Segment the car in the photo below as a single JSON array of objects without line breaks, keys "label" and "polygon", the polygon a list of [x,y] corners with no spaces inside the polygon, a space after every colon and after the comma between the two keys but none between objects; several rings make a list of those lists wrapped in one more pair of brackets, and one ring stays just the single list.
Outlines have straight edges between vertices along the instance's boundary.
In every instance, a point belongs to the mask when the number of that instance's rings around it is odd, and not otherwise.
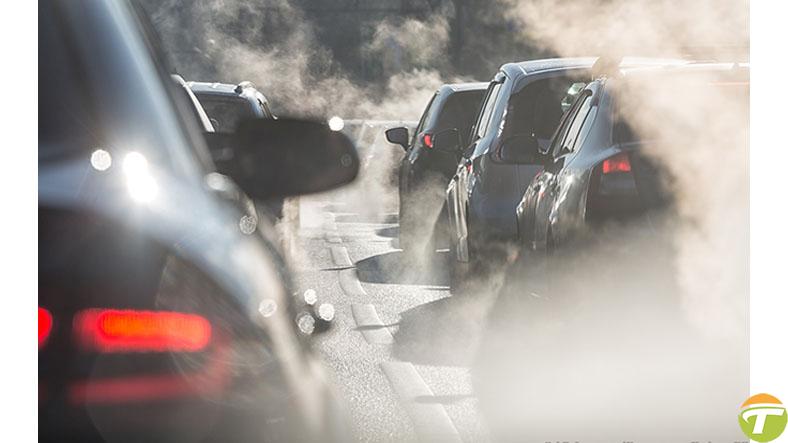
[{"label": "car", "polygon": [[181,75],[177,74],[172,74],[171,77],[177,86],[176,89],[177,90],[176,95],[180,95],[184,99],[193,115],[195,120],[197,121],[204,132],[216,132],[215,128],[211,119],[206,112],[204,108]]},{"label": "car", "polygon": [[[585,87],[564,117],[550,144],[539,157],[545,166],[525,191],[516,209],[516,216],[522,249],[526,251],[549,252],[580,237],[582,233],[611,221],[627,220],[669,207],[674,198],[665,184],[672,181],[662,167],[644,152],[644,148],[663,142],[639,136],[631,127],[624,112],[616,107],[616,93],[649,80],[662,86],[663,94],[670,98],[671,82],[693,81],[694,76],[699,78],[697,89],[709,87],[707,77],[717,79],[713,87],[718,89],[708,94],[737,94],[744,100],[748,99],[749,67],[745,64],[721,63],[689,63],[684,65],[655,68],[623,68],[594,80]],[[738,110],[719,110],[721,117]],[[677,124],[666,119],[661,125]],[[738,116],[738,121],[746,122],[746,116]],[[672,130],[668,128],[660,131],[660,136]],[[683,103],[676,97],[674,103]]]},{"label": "car", "polygon": [[[348,441],[346,420],[309,341],[315,320],[296,303],[275,263],[274,252],[250,227],[234,196],[234,186],[256,199],[325,191],[353,180],[358,172],[358,158],[351,140],[322,123],[290,119],[246,121],[232,134],[205,134],[193,110],[172,82],[146,14],[137,3],[101,0],[89,2],[52,1],[39,3],[38,299],[39,337],[38,378],[38,436],[43,441],[142,441],[181,440]],[[239,164],[216,167],[208,146],[232,149]]]},{"label": "car", "polygon": [[[475,393],[492,432],[498,440],[551,441],[556,431],[551,415],[556,409],[567,408],[562,441],[686,441],[699,434],[709,441],[734,441],[741,430],[730,419],[729,406],[749,395],[749,342],[747,323],[748,168],[749,64],[728,62],[692,62],[658,67],[622,67],[612,62],[579,92],[547,148],[526,153],[541,159],[545,169],[531,182],[516,210],[521,239],[517,261],[501,270],[503,282],[487,315],[487,324],[472,366]],[[672,426],[646,426],[639,418],[644,410],[652,411],[651,423],[668,423]],[[676,392],[682,392],[682,412],[663,407],[672,402]],[[509,153],[505,145],[500,157],[513,160],[522,153]],[[638,407],[620,402],[621,398],[638,398]],[[608,406],[600,410],[598,399],[608,398]],[[617,416],[615,424],[602,417]]]},{"label": "car", "polygon": [[432,232],[445,201],[444,193],[449,180],[456,169],[460,154],[459,146],[450,146],[451,150],[445,151],[434,148],[433,139],[434,135],[445,131],[455,130],[458,134],[461,146],[466,142],[472,125],[477,115],[480,104],[487,86],[486,83],[445,84],[437,90],[428,103],[412,136],[406,127],[396,127],[386,131],[386,137],[390,143],[399,145],[407,152],[399,165],[399,248],[408,251],[418,246],[425,247],[428,253],[434,251],[435,247]]},{"label": "car", "polygon": [[190,81],[186,83],[202,105],[218,132],[231,132],[235,130],[240,122],[249,118],[276,118],[270,108],[270,104],[266,97],[256,87],[251,81],[244,81],[237,84],[231,84],[216,82],[208,82]]},{"label": "car", "polygon": [[[249,81],[242,81],[238,85],[216,82],[206,82],[190,81],[186,83],[205,110],[216,132],[233,132],[241,122],[249,118],[275,119],[276,117],[271,110],[269,100]],[[274,199],[260,204],[260,209],[277,220],[281,220],[283,216],[284,204],[284,199]]]},{"label": "car", "polygon": [[[259,235],[261,239],[271,251],[274,263],[285,284],[288,293],[294,293],[290,279],[290,272],[287,262],[289,244],[286,237],[286,233],[276,227],[278,221],[271,212],[259,210],[253,199],[248,196],[230,177],[224,176],[222,180],[223,196],[234,203],[239,211],[244,214],[240,222],[245,232],[252,233]],[[176,96],[181,96],[188,109],[185,114],[193,113],[195,119],[205,134],[212,134],[216,132],[202,105],[186,82],[180,75],[171,75],[177,86]],[[228,155],[226,147],[221,146],[210,154],[216,164],[221,165],[228,158],[232,162],[232,155]],[[330,328],[332,319],[322,318],[318,315],[314,315],[317,327],[321,332]],[[311,314],[315,314],[314,309],[328,303],[319,303],[315,298],[315,302],[306,308]],[[327,307],[323,309],[333,309]]]},{"label": "car", "polygon": [[[502,144],[515,144],[523,147],[548,143],[563,113],[562,104],[572,88],[576,89],[589,79],[594,58],[561,58],[510,63],[503,65],[488,86],[483,103],[467,144],[463,148],[463,154],[445,191],[450,252],[450,265],[449,272],[452,288],[460,287],[473,268],[486,264],[485,256],[502,254],[491,250],[499,243],[516,240],[516,220],[514,214],[516,205],[530,181],[542,168],[536,160],[516,164],[502,163],[497,158]],[[448,133],[446,144],[451,145],[463,142]],[[442,137],[436,137],[435,144],[443,144]]]}]

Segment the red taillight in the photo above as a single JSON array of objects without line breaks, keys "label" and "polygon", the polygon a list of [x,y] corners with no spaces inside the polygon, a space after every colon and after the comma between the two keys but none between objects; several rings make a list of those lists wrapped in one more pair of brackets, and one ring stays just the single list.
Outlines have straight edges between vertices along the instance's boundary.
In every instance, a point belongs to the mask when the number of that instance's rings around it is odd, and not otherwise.
[{"label": "red taillight", "polygon": [[602,170],[603,174],[618,172],[631,172],[631,165],[627,153],[620,153],[604,161],[602,165]]},{"label": "red taillight", "polygon": [[204,318],[198,315],[172,312],[90,309],[78,313],[74,320],[76,339],[84,349],[102,352],[154,352],[173,351],[192,352],[204,349],[211,340],[211,324]]},{"label": "red taillight", "polygon": [[38,341],[39,349],[41,348],[48,338],[51,332],[53,324],[53,318],[50,312],[44,308],[38,307]]},{"label": "red taillight", "polygon": [[432,134],[430,134],[424,133],[422,139],[423,137],[423,142],[426,147],[429,148],[433,148],[433,141]]}]

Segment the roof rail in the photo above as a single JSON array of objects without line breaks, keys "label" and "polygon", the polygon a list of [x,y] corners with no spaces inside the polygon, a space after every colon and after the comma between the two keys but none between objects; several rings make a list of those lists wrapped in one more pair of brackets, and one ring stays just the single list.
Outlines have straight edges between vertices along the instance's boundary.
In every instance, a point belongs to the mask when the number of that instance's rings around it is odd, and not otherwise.
[{"label": "roof rail", "polygon": [[706,45],[686,46],[681,48],[682,56],[690,60],[697,62],[749,62],[749,45],[738,44],[732,44],[728,45]]},{"label": "roof rail", "polygon": [[619,67],[622,60],[622,56],[608,56],[602,55],[596,60],[592,66],[591,71],[592,80],[600,77],[604,77],[616,75],[619,71]]},{"label": "roof rail", "polygon": [[242,93],[245,88],[255,88],[255,85],[250,81],[243,81],[237,85],[233,91],[239,94]]}]

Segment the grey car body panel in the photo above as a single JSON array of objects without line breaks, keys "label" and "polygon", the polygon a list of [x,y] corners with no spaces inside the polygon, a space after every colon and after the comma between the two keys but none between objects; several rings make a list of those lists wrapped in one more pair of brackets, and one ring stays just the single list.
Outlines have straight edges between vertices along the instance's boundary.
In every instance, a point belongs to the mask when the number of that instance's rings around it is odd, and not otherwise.
[{"label": "grey car body panel", "polygon": [[[517,238],[517,228],[515,208],[528,184],[541,169],[541,165],[513,165],[494,162],[488,154],[495,151],[500,144],[503,125],[505,121],[509,98],[533,82],[551,78],[586,75],[594,59],[590,58],[575,59],[554,59],[505,64],[495,78],[503,81],[485,135],[472,143],[466,150],[467,157],[460,163],[455,176],[447,189],[447,202],[453,239],[456,250],[456,260],[469,261],[468,225],[474,225],[474,231],[488,233],[494,237]],[[468,162],[472,165],[472,173],[468,174]]]}]

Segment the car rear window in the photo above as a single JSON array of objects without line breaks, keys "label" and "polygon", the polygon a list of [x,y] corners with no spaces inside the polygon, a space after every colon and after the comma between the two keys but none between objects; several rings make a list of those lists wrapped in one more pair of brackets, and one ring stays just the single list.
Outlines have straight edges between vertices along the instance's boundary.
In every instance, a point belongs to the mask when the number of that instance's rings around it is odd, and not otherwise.
[{"label": "car rear window", "polygon": [[214,129],[218,132],[234,132],[241,121],[257,117],[256,116],[251,104],[244,98],[231,96],[225,96],[214,94],[199,94],[198,92],[197,96],[205,111],[213,121]]},{"label": "car rear window", "polygon": [[463,143],[467,141],[471,127],[476,119],[485,91],[483,90],[476,91],[465,91],[457,92],[449,96],[443,108],[440,112],[436,123],[433,129],[434,132],[439,132],[446,129],[457,128]]},{"label": "car rear window", "polygon": [[563,115],[562,102],[566,98],[568,91],[574,82],[569,76],[560,76],[552,78],[534,81],[528,84],[521,90],[510,97],[507,106],[507,114],[503,130],[505,137],[517,135],[533,135],[540,139],[549,139],[555,131]]}]

